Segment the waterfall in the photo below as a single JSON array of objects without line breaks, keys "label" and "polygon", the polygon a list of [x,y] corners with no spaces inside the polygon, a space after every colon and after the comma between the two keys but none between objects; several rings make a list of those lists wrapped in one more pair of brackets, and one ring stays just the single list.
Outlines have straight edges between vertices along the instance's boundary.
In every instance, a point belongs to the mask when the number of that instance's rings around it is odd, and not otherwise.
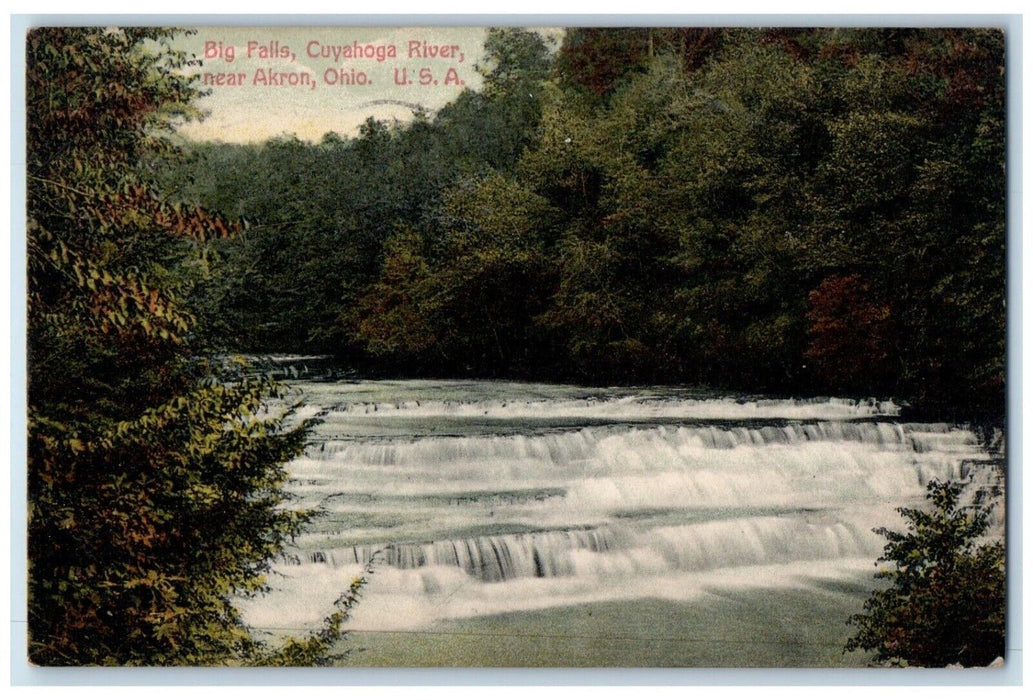
[{"label": "waterfall", "polygon": [[867,577],[885,542],[872,528],[902,526],[896,507],[923,505],[926,486],[933,479],[964,481],[966,504],[993,503],[994,532],[1003,531],[1003,474],[969,427],[940,423],[911,423],[898,420],[899,407],[891,401],[700,396],[669,388],[601,389],[513,383],[416,381],[412,382],[296,382],[293,386],[307,403],[303,415],[323,418],[306,453],[288,466],[297,503],[319,513],[275,567],[274,594],[243,606],[252,619],[285,626],[320,620],[345,582],[372,559],[375,573],[360,613],[369,624],[417,625],[448,618],[644,596],[678,600],[708,581],[751,581],[753,585],[797,585],[821,575]]},{"label": "waterfall", "polygon": [[[518,578],[570,576],[605,573],[625,576],[662,572],[666,570],[695,571],[731,566],[854,557],[878,552],[880,540],[858,522],[809,522],[798,517],[773,517],[743,518],[639,530],[624,526],[458,539],[432,542],[356,546],[308,553],[308,562],[336,567],[353,567],[372,560],[376,565],[405,569],[432,567],[456,567],[475,579],[486,582],[504,581]],[[300,566],[300,558],[292,561]]]},{"label": "waterfall", "polygon": [[625,420],[671,418],[741,419],[786,418],[808,419],[827,418],[853,418],[867,416],[898,415],[900,408],[891,401],[827,399],[798,399],[776,400],[721,398],[688,398],[646,395],[642,396],[549,400],[416,400],[389,402],[360,402],[335,405],[332,412],[353,418],[361,416],[421,418],[444,417],[528,419],[545,418],[617,418]]}]

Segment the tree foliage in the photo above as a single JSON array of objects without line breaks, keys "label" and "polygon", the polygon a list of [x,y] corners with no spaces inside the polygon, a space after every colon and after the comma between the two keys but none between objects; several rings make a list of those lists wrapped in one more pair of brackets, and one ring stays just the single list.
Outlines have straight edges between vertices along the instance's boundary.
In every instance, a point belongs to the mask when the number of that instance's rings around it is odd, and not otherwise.
[{"label": "tree foliage", "polygon": [[[229,381],[220,368],[203,360],[194,317],[182,295],[210,242],[230,236],[236,228],[200,208],[170,203],[147,176],[144,161],[173,154],[166,136],[179,118],[192,116],[197,90],[181,72],[187,58],[168,46],[172,31],[145,29],[47,28],[30,31],[27,42],[28,326],[29,658],[36,665],[279,663],[285,659],[253,639],[233,604],[234,596],[260,594],[271,559],[299,529],[304,514],[284,507],[285,462],[302,450],[308,424],[294,419],[275,386],[263,381]],[[291,643],[296,651],[321,652],[327,645],[321,635],[340,636],[340,617],[355,600],[345,596],[324,631]]]},{"label": "tree foliage", "polygon": [[892,330],[889,325],[890,307],[876,299],[869,285],[858,274],[846,277],[836,276],[828,278],[809,294],[809,308],[807,315],[809,342],[805,356],[816,365],[815,370],[831,383],[851,389],[862,391],[873,386],[884,386],[891,369],[888,365],[893,343]]},{"label": "tree foliage", "polygon": [[466,91],[436,114],[405,125],[368,123],[357,138],[333,138],[316,145],[281,139],[258,146],[198,146],[196,169],[174,170],[190,200],[243,216],[252,224],[244,237],[224,246],[225,286],[207,305],[231,338],[255,349],[325,351],[368,371],[561,379],[604,383],[685,382],[740,390],[894,395],[929,413],[996,419],[1003,413],[1005,314],[1004,44],[1001,32],[981,29],[796,29],[594,28],[569,30],[555,54],[536,33],[510,29],[489,31],[482,89]]},{"label": "tree foliage", "polygon": [[409,124],[368,121],[353,139],[331,133],[318,144],[286,136],[256,145],[190,144],[180,153],[167,137],[179,121],[195,115],[196,88],[165,30],[80,28],[33,30],[27,42],[30,635],[38,663],[309,663],[329,650],[355,597],[346,592],[324,630],[273,652],[254,642],[229,601],[262,590],[268,560],[300,526],[300,516],[283,506],[284,461],[303,447],[306,425],[275,409],[275,387],[228,379],[199,357],[217,350],[328,352],[369,372],[557,379],[607,383],[678,382],[752,391],[889,394],[932,413],[995,419],[1003,415],[1005,324],[1004,35],[981,29],[570,29],[556,53],[539,33],[509,28],[488,31],[481,89],[465,91],[435,114],[417,113]]},{"label": "tree foliage", "polygon": [[883,528],[875,531],[889,540],[879,561],[892,563],[893,568],[879,571],[875,577],[889,581],[888,587],[875,591],[865,604],[863,612],[849,618],[858,629],[846,646],[847,651],[862,649],[875,652],[875,661],[900,665],[942,667],[956,663],[966,666],[985,666],[1005,653],[1005,555],[1002,541],[977,544],[988,527],[989,510],[984,507],[967,507],[960,505],[961,484],[933,482],[927,487],[931,511],[909,508],[898,509],[907,522],[907,531],[902,533]]}]

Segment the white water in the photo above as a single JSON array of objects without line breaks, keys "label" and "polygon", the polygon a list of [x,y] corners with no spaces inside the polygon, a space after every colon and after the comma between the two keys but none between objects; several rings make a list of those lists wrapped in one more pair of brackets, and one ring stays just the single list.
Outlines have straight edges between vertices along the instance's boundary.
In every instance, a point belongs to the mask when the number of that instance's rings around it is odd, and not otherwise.
[{"label": "white water", "polygon": [[971,481],[970,500],[991,497],[1000,486],[974,434],[961,426],[899,423],[893,402],[707,397],[672,389],[593,389],[515,383],[411,381],[295,384],[308,405],[302,412],[323,419],[311,448],[290,466],[298,505],[320,508],[322,513],[276,567],[270,595],[244,603],[245,617],[254,626],[294,632],[316,624],[332,609],[332,602],[371,558],[375,569],[352,620],[359,629],[414,629],[447,619],[583,603],[651,597],[689,601],[711,587],[809,586],[815,578],[854,579],[869,574],[884,542],[871,528],[901,525],[895,507],[921,504],[930,479]]}]

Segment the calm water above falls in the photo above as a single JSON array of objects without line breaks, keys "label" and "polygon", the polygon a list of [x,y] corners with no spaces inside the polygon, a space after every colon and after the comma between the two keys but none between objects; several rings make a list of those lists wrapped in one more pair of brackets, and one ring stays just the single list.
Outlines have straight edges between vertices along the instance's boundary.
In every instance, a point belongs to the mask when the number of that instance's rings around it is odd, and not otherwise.
[{"label": "calm water above falls", "polygon": [[333,600],[372,557],[375,569],[352,620],[357,629],[399,630],[475,616],[595,602],[653,598],[688,601],[713,586],[806,587],[818,579],[856,579],[870,574],[884,543],[872,527],[901,524],[894,507],[922,503],[926,484],[933,479],[967,480],[971,499],[996,489],[995,472],[972,430],[950,425],[902,423],[893,402],[709,397],[671,388],[605,389],[495,382],[385,381],[293,384],[307,404],[302,413],[323,419],[306,454],[291,464],[292,490],[302,507],[321,507],[322,514],[276,566],[272,594],[245,604],[246,619],[257,627],[291,632],[317,623],[330,611]]}]

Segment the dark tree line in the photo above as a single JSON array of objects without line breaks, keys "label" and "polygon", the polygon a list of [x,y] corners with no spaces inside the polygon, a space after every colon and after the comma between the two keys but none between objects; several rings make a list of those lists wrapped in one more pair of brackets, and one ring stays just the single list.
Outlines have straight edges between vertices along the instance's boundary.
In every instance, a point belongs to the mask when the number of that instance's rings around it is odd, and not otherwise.
[{"label": "dark tree line", "polygon": [[588,382],[688,383],[752,391],[880,394],[900,397],[929,412],[998,418],[1003,411],[1005,327],[1004,37],[1000,31],[955,29],[642,29],[571,29],[555,52],[535,33],[507,29],[488,32],[484,87],[406,125],[368,122],[355,139],[329,134],[317,145],[283,137],[260,145],[192,145],[192,161],[168,170],[164,181],[177,195],[246,222],[242,236],[216,246],[217,281],[193,289],[193,302],[208,337],[232,349],[330,352],[366,372],[558,379]]}]

